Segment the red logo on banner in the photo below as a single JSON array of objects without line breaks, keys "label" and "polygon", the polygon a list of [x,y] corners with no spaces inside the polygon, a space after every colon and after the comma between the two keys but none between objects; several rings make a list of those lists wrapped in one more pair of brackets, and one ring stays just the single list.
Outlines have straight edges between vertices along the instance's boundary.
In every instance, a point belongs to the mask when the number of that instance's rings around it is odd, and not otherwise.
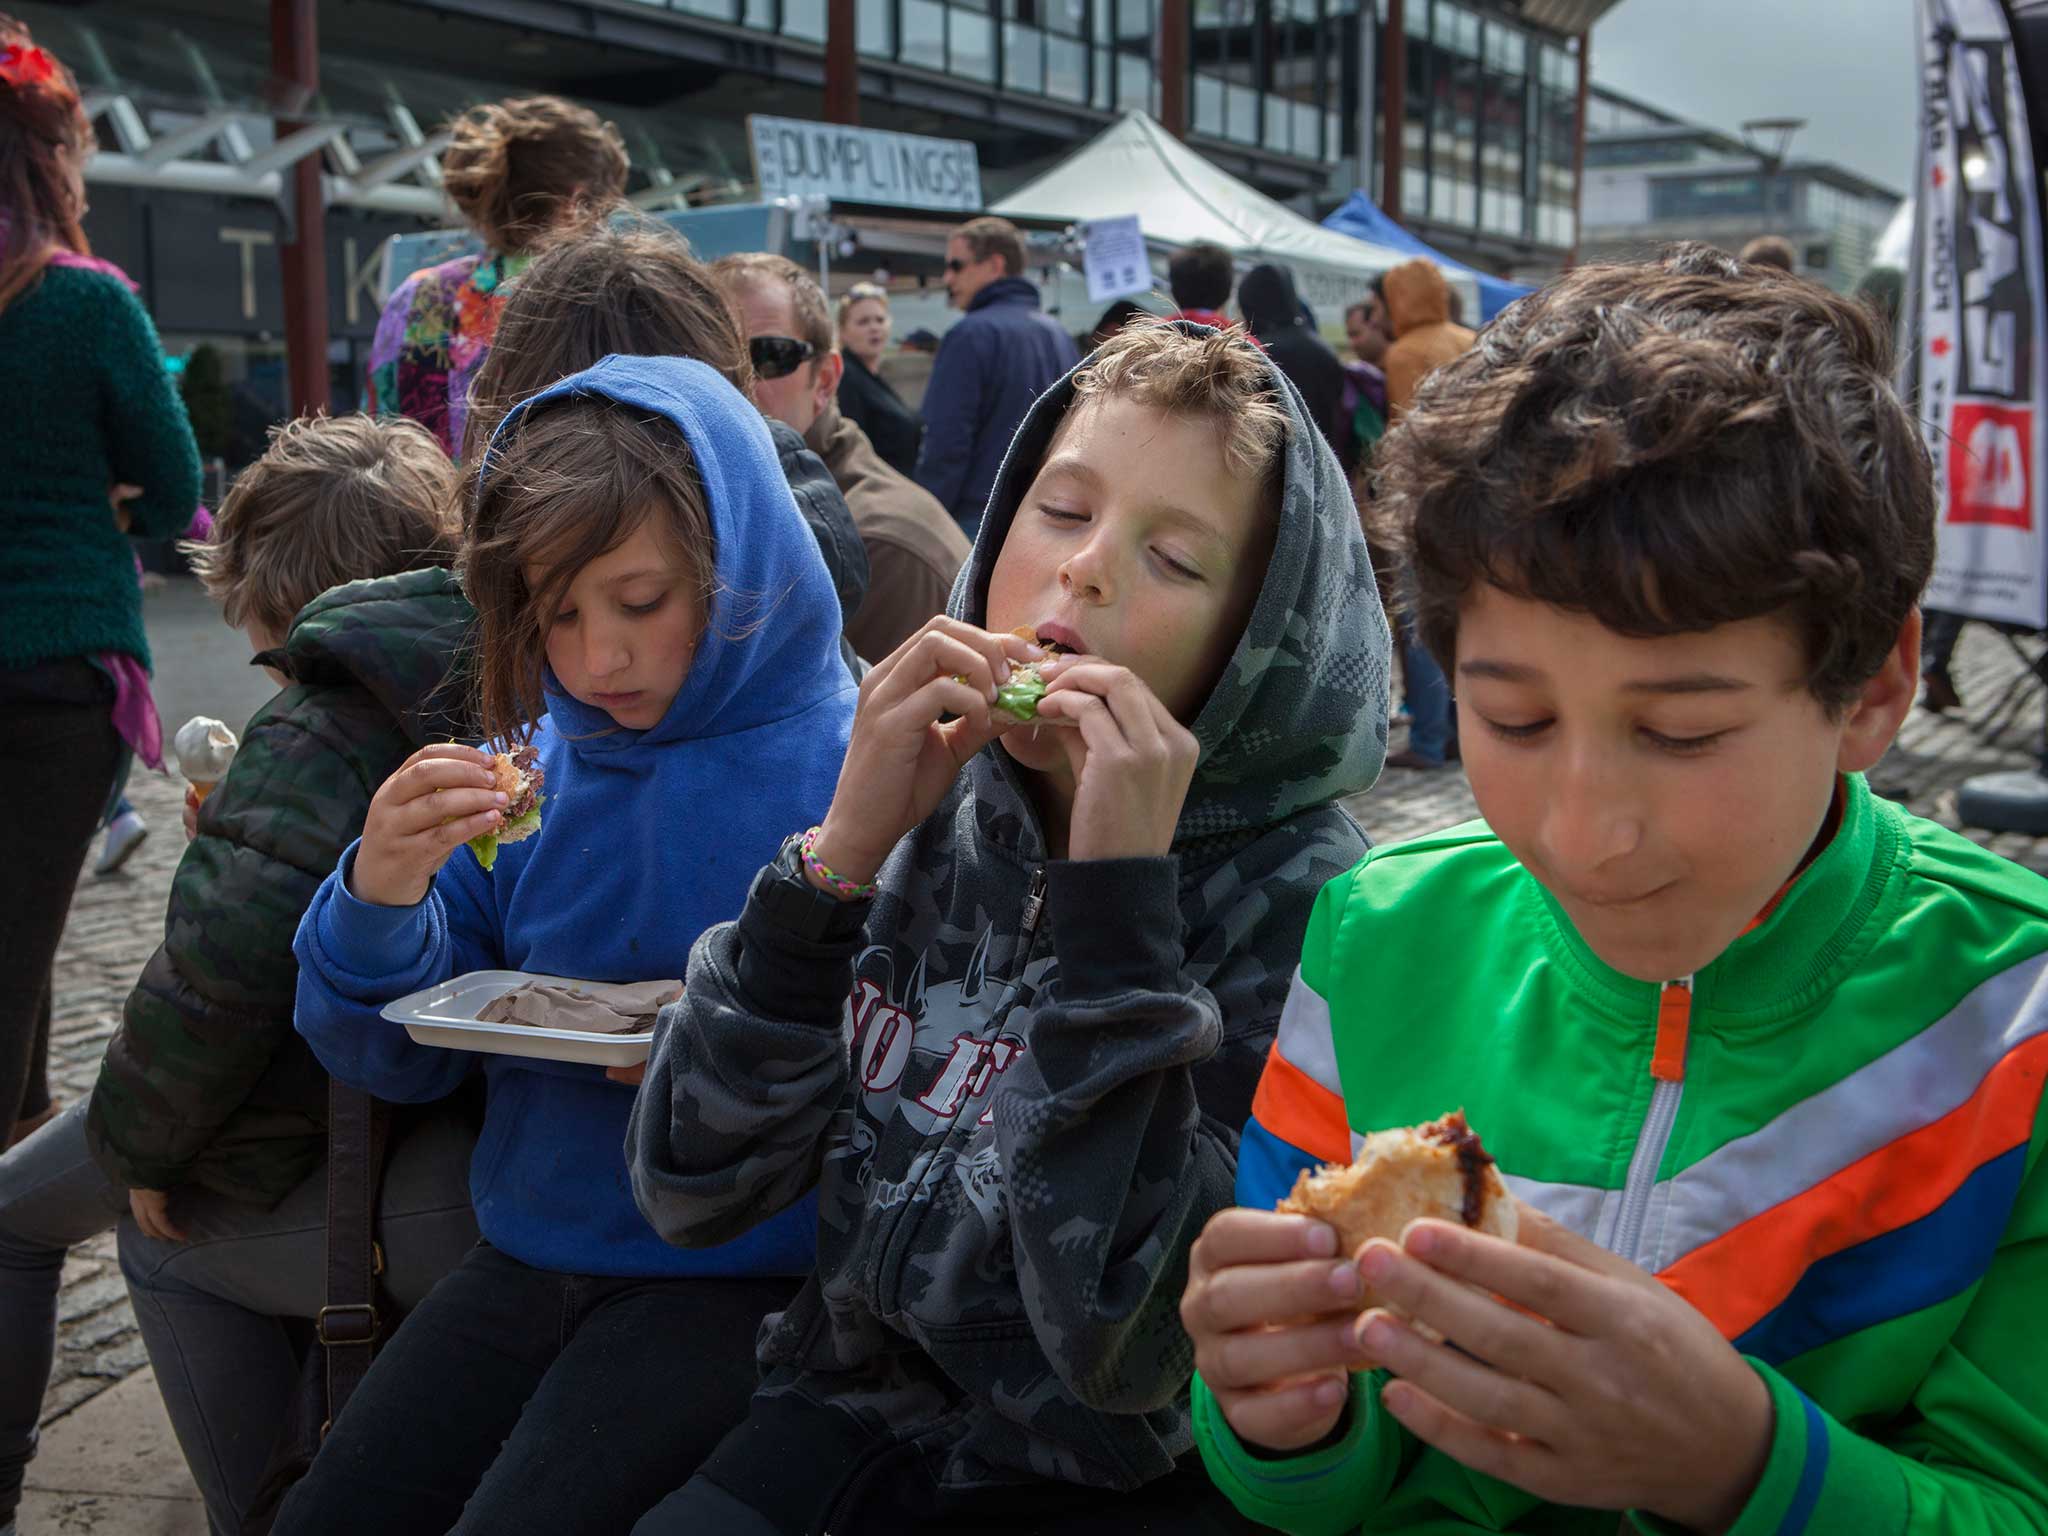
[{"label": "red logo on banner", "polygon": [[1986,524],[2032,530],[2033,465],[2031,460],[2033,409],[1974,403],[1957,403],[1951,421],[1952,446],[1949,458],[1949,504],[1947,520],[1955,524]]}]

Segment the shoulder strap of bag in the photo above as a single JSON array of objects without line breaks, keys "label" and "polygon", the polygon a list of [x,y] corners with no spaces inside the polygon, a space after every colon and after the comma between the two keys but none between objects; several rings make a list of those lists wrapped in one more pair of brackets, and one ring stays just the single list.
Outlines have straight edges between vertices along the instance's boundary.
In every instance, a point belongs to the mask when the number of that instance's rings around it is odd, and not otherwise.
[{"label": "shoulder strap of bag", "polygon": [[375,1221],[390,1123],[390,1107],[371,1095],[330,1079],[327,1188],[327,1270],[325,1302],[317,1317],[317,1338],[324,1350],[326,1369],[326,1419],[321,1430],[323,1437],[368,1369],[385,1319],[377,1305],[384,1258],[376,1241]]}]

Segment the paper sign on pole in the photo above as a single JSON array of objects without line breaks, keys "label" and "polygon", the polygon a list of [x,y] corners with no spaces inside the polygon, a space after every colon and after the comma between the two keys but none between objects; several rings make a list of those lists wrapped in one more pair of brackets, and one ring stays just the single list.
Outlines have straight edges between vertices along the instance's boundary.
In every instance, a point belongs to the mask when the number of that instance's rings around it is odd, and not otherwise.
[{"label": "paper sign on pole", "polygon": [[1915,399],[1934,466],[1938,509],[1936,569],[1927,593],[1927,606],[1979,619],[2048,627],[2048,550],[2043,528],[2048,492],[2048,294],[2044,294],[2041,219],[2027,101],[2005,10],[1998,0],[1919,0],[1917,17],[1922,103],[1916,226],[1909,300],[1916,325],[1902,380]]},{"label": "paper sign on pole", "polygon": [[1084,227],[1084,267],[1090,303],[1102,304],[1151,289],[1154,283],[1138,216],[1089,221]]}]

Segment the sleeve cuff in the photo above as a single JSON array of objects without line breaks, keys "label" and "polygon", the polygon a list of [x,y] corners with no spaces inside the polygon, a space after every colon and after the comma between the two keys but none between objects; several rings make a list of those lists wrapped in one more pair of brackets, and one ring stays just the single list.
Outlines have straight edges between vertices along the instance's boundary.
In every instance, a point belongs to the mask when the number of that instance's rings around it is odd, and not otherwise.
[{"label": "sleeve cuff", "polygon": [[360,839],[344,851],[326,901],[320,904],[318,928],[321,946],[327,958],[341,973],[388,984],[391,977],[409,975],[434,946],[435,906],[431,892],[424,901],[408,907],[388,907],[360,901],[348,888]]},{"label": "sleeve cuff", "polygon": [[[1380,1406],[1379,1395],[1388,1373],[1353,1374],[1343,1431],[1334,1441],[1300,1454],[1270,1457],[1250,1449],[1236,1436],[1198,1373],[1191,1388],[1195,1440],[1212,1479],[1246,1515],[1272,1525],[1283,1513],[1308,1516],[1315,1528],[1354,1530],[1385,1497],[1400,1462],[1399,1424]],[[1289,1517],[1285,1528],[1294,1529],[1303,1522]]]},{"label": "sleeve cuff", "polygon": [[[1725,1536],[1849,1536],[1872,1531],[1904,1529],[1909,1512],[1905,1483],[1890,1452],[1841,1426],[1776,1370],[1752,1358],[1748,1361],[1770,1391],[1774,1413],[1773,1437],[1764,1472],[1743,1511]],[[1687,1536],[1678,1526],[1641,1512],[1631,1512],[1631,1523],[1650,1536]]]},{"label": "sleeve cuff", "polygon": [[1184,954],[1184,923],[1179,907],[1177,859],[1168,856],[1079,861],[1056,860],[1047,865],[1046,912],[1060,969],[1060,993],[1067,1000],[1140,991],[1162,992],[1179,990]]},{"label": "sleeve cuff", "polygon": [[840,901],[816,891],[800,873],[792,873],[780,859],[757,874],[738,924],[740,942],[737,963],[739,984],[750,1003],[762,1016],[796,1022],[838,1025],[851,988],[853,956],[863,941],[872,901]]}]

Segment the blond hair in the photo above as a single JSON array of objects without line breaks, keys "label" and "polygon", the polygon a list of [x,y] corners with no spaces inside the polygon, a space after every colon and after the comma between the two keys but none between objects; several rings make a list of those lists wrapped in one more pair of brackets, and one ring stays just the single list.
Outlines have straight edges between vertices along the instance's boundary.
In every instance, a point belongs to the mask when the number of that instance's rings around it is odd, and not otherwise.
[{"label": "blond hair", "polygon": [[1235,474],[1260,483],[1277,496],[1290,417],[1280,397],[1266,356],[1234,330],[1213,330],[1199,336],[1172,323],[1148,318],[1131,321],[1101,346],[1074,375],[1075,406],[1089,399],[1125,398],[1172,416],[1205,416],[1219,428],[1221,449],[1227,467]]},{"label": "blond hair", "polygon": [[843,294],[837,302],[835,316],[837,322],[842,328],[854,306],[863,301],[878,301],[887,309],[890,302],[887,290],[878,284],[870,282],[861,282],[855,284]]},{"label": "blond hair", "polygon": [[741,283],[780,284],[789,292],[798,338],[810,344],[821,355],[834,349],[836,337],[828,305],[822,289],[806,270],[787,257],[770,253],[752,252],[727,255],[712,263],[712,273],[730,297]]},{"label": "blond hair", "polygon": [[459,212],[494,251],[518,254],[547,234],[574,208],[593,218],[606,214],[623,196],[630,164],[618,129],[589,109],[559,97],[542,95],[473,106],[449,122],[450,144],[442,159],[443,186]]},{"label": "blond hair", "polygon": [[179,545],[228,623],[238,629],[257,624],[282,637],[302,609],[331,586],[453,562],[459,528],[457,471],[432,434],[413,421],[354,415],[297,419],[274,428],[265,454],[238,477],[217,512],[210,540]]}]

